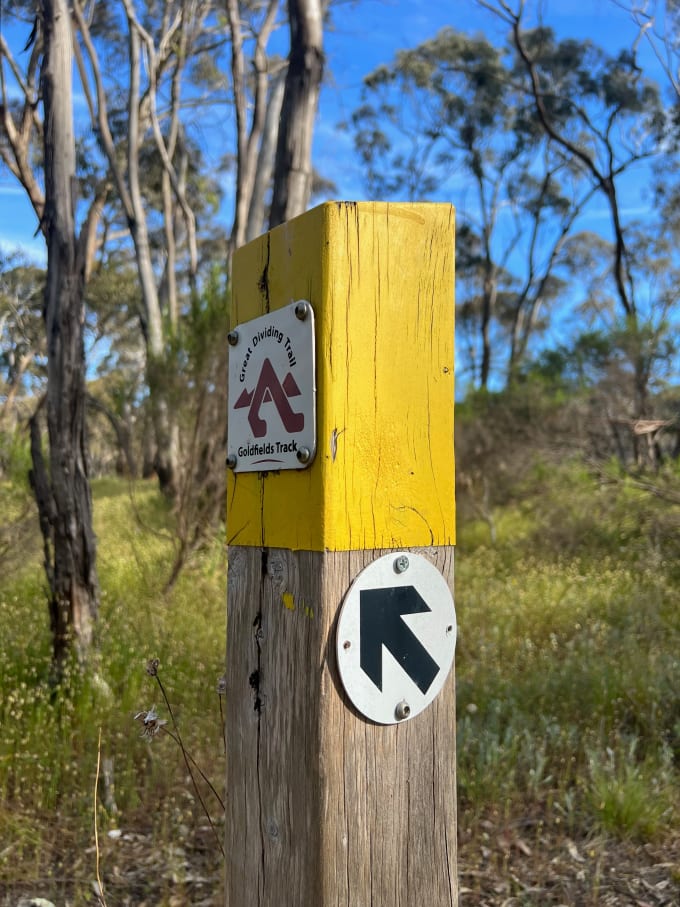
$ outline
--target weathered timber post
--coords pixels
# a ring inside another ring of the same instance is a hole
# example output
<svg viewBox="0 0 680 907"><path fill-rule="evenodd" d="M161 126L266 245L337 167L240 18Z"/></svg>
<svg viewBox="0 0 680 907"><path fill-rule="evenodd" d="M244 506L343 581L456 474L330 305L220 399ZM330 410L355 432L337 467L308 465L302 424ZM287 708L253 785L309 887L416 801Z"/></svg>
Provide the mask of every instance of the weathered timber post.
<svg viewBox="0 0 680 907"><path fill-rule="evenodd" d="M327 203L271 231L235 253L230 343L228 532L226 907L450 907L457 904L454 671L455 617L451 595L455 522L453 430L454 215L451 206L438 204Z"/></svg>

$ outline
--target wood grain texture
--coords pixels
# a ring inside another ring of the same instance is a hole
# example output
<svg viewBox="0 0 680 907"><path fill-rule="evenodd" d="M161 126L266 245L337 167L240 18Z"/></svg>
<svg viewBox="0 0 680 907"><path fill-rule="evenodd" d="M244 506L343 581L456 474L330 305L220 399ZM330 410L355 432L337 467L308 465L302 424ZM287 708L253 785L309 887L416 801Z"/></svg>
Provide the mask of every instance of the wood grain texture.
<svg viewBox="0 0 680 907"><path fill-rule="evenodd" d="M375 725L358 714L344 694L335 664L334 629L340 604L358 572L388 550L316 552L231 546L229 550L227 662L227 907L433 907L457 905L456 856L455 703L454 671L433 704L414 719L398 725ZM414 548L436 565L453 588L453 548Z"/></svg>

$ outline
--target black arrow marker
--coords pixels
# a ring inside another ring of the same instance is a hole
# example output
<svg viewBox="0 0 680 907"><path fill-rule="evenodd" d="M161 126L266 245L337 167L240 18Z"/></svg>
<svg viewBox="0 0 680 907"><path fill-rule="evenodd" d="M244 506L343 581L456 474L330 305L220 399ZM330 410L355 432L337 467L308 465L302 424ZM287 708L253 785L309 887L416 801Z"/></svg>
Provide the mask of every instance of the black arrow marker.
<svg viewBox="0 0 680 907"><path fill-rule="evenodd" d="M430 608L413 586L398 586L398 587L364 590L360 591L360 667L382 692L382 645L386 647L423 694L426 694L439 671L439 667L419 640L403 620L402 615L430 612Z"/></svg>

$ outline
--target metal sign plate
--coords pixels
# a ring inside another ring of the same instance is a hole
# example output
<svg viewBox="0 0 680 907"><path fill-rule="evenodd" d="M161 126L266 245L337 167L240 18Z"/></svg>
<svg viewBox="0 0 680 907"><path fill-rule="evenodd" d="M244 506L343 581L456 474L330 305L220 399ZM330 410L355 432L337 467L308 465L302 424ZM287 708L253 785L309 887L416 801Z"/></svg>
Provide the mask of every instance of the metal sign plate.
<svg viewBox="0 0 680 907"><path fill-rule="evenodd" d="M347 593L338 618L336 644L337 660L341 679L348 696L360 713L377 723L390 724L410 719L425 709L440 692L453 664L457 629L453 597L446 581L434 565L422 556L408 552L398 552L380 557L359 574Z"/></svg>
<svg viewBox="0 0 680 907"><path fill-rule="evenodd" d="M266 471L305 468L314 458L316 447L316 399L314 314L310 302L298 301L283 308L237 326L229 335L228 464L236 472Z"/></svg>

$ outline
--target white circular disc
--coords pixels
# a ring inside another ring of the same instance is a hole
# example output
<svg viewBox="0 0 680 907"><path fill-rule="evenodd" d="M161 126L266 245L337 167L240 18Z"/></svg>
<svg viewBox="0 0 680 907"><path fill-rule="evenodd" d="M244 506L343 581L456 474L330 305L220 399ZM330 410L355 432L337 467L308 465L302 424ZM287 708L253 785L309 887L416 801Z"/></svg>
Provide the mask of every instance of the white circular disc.
<svg viewBox="0 0 680 907"><path fill-rule="evenodd" d="M454 602L448 584L437 568L423 556L406 551L382 556L368 566L356 577L344 600L337 623L336 652L340 677L349 698L360 713L377 723L390 724L408 720L423 711L438 696L453 665L457 630Z"/></svg>

